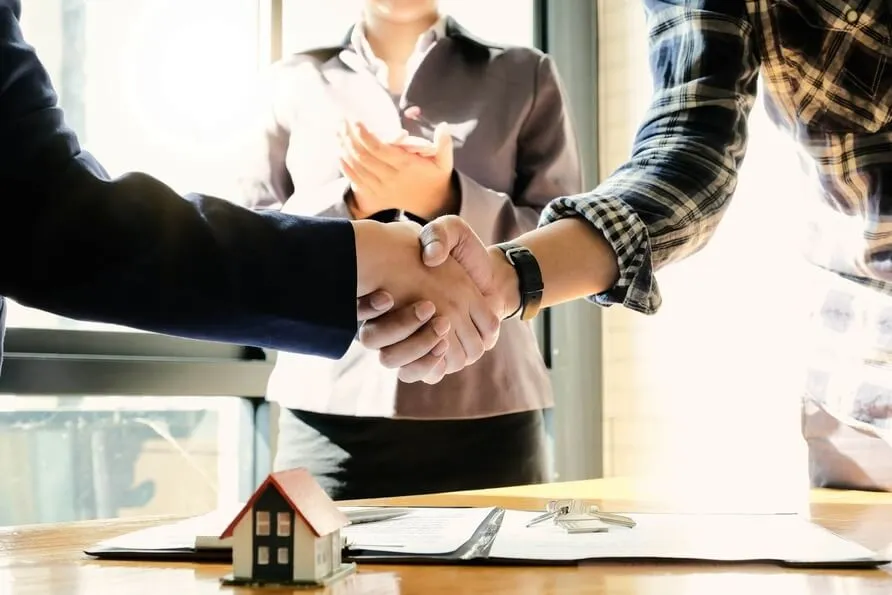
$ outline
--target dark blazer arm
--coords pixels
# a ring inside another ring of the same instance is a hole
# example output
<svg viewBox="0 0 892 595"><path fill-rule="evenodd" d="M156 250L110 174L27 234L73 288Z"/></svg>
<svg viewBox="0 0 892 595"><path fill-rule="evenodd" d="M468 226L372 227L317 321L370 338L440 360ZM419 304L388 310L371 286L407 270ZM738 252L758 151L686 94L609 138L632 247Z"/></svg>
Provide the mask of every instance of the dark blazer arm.
<svg viewBox="0 0 892 595"><path fill-rule="evenodd" d="M67 128L48 75L19 29L17 3L0 0L0 218L0 293L27 305L70 317L125 325L156 332L336 357L342 356L356 332L356 261L353 231L349 222L295 217L273 212L256 213L222 200L196 195L184 198L157 180L139 172L112 180L92 157L82 150L74 133Z"/></svg>

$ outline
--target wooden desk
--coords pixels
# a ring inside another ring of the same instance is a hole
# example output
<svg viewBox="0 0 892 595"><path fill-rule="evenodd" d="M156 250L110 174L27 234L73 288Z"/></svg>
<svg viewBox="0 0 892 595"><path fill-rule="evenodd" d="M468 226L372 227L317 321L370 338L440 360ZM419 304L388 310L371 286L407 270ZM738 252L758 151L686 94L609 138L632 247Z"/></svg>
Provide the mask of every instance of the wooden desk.
<svg viewBox="0 0 892 595"><path fill-rule="evenodd" d="M531 567L361 566L359 573L325 591L263 590L259 593L309 593L329 595L394 595L480 593L523 595L577 594L693 595L781 593L785 595L826 594L852 595L892 593L892 568L866 571L825 571L792 570L768 565L630 565L598 563L571 567ZM93 542L147 526L157 520L109 521L0 529L0 595L66 594L91 595L122 594L187 595L208 593L242 595L255 591L222 587L217 579L229 570L229 566L158 563L101 562L87 558L80 551ZM694 508L698 499L675 498L682 494L653 483L600 480L388 500L393 503L472 505L499 505L515 508L539 508L546 498L578 497L598 500L606 510L670 510ZM892 546L892 494L819 491L774 496L777 511L799 508L810 513L817 522L872 549L885 551ZM710 508L741 512L765 509L771 497L757 489L713 487ZM722 488L726 494L723 500L716 492Z"/></svg>

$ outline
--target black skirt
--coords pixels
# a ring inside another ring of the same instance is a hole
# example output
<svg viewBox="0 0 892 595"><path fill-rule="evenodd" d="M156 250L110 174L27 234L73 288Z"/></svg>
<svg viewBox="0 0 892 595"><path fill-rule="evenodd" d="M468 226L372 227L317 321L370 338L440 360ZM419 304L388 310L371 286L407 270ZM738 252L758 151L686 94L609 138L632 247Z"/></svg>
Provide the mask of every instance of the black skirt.
<svg viewBox="0 0 892 595"><path fill-rule="evenodd" d="M301 467L307 468L331 497L340 500L397 496L542 483L549 481L549 461L543 411L531 411L486 418L461 420L413 420L330 415L283 408L281 412L274 469L279 470Z"/></svg>

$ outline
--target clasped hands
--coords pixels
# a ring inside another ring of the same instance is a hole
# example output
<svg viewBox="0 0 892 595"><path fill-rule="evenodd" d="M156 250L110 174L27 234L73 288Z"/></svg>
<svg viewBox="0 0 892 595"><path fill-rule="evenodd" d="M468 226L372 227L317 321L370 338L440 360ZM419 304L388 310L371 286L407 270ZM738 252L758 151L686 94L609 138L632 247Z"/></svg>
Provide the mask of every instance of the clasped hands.
<svg viewBox="0 0 892 595"><path fill-rule="evenodd" d="M358 274L358 317L362 322L359 334L360 342L368 348L380 351L380 361L387 368L399 368L399 378L405 382L423 381L431 384L474 363L496 344L502 320L516 310L519 299L517 278L514 270L497 248L486 248L467 223L457 216L444 216L422 227L414 223L402 222L385 224L371 221L355 221Z"/></svg>
<svg viewBox="0 0 892 595"><path fill-rule="evenodd" d="M516 310L518 284L515 272L498 249L487 249L466 222L455 216L441 216L456 210L457 196L452 184L453 162L452 140L445 125L436 126L432 142L402 134L385 142L360 123L345 123L340 132L341 155L340 166L352 189L346 201L354 217L357 257L358 319L363 321L358 338L366 347L380 351L380 363L389 368L399 368L399 378L406 382L435 382L474 363L496 344L502 319ZM378 211L397 208L434 221L423 228L410 222L379 223L366 218Z"/></svg>

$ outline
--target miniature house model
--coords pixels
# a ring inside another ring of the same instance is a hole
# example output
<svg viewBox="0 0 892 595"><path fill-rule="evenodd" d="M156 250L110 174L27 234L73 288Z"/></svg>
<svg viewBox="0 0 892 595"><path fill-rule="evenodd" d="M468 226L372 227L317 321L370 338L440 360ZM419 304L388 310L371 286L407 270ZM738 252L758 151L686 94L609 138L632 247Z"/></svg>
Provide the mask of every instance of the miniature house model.
<svg viewBox="0 0 892 595"><path fill-rule="evenodd" d="M325 584L353 570L355 565L342 563L341 557L342 545L341 530L349 521L306 469L295 469L270 474L222 534L220 539L232 537L233 574L226 580L233 584Z"/></svg>

